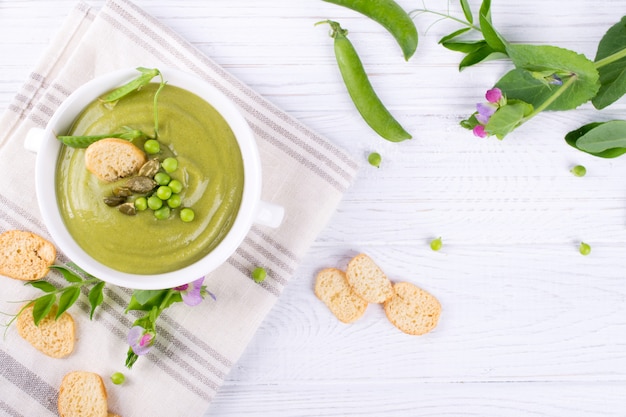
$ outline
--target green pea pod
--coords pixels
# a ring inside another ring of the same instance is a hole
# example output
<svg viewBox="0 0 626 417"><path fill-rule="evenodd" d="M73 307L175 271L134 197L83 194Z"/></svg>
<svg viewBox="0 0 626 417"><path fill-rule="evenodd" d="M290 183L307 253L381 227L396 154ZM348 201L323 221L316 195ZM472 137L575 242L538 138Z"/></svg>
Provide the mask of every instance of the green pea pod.
<svg viewBox="0 0 626 417"><path fill-rule="evenodd" d="M136 69L142 74L136 78L114 90L109 93L108 95L101 99L104 102L113 102L118 100L133 91L137 90L142 87L149 83L154 77L160 75L160 71L157 69L151 69L140 67Z"/></svg>
<svg viewBox="0 0 626 417"><path fill-rule="evenodd" d="M350 96L357 109L366 123L384 139L394 142L399 142L412 137L394 118L386 108L375 92L368 78L361 61L353 45L347 37L347 31L336 22L328 20L317 24L328 23L331 27L331 35L334 39L334 49L337 61L341 74Z"/></svg>
<svg viewBox="0 0 626 417"><path fill-rule="evenodd" d="M418 44L418 33L415 25L413 21L406 11L393 0L324 0L324 1L349 8L362 14L382 25L396 40L403 52L404 58L408 61L415 52Z"/></svg>
<svg viewBox="0 0 626 417"><path fill-rule="evenodd" d="M57 139L67 146L75 148L85 148L96 141L107 138L118 138L133 141L134 139L147 137L144 133L138 130L129 130L124 132L100 135L74 136L57 136Z"/></svg>

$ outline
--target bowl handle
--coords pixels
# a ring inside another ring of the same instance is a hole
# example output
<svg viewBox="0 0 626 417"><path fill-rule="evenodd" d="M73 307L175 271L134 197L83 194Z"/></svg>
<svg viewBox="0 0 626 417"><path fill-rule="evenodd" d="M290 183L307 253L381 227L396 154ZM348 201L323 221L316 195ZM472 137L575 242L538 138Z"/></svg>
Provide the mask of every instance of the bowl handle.
<svg viewBox="0 0 626 417"><path fill-rule="evenodd" d="M38 128L32 128L27 132L24 144L25 149L34 153L37 153L41 147L44 137L44 129Z"/></svg>
<svg viewBox="0 0 626 417"><path fill-rule="evenodd" d="M271 203L264 201L260 201L258 207L256 215L254 221L254 223L261 225L266 226L273 228L278 228L281 224L283 220L285 211L284 207Z"/></svg>

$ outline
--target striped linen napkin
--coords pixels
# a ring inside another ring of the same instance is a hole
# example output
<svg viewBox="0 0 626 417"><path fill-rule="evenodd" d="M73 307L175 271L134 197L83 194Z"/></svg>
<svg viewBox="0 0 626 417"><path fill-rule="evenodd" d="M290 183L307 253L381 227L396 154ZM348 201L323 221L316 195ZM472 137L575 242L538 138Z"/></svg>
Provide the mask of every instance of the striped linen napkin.
<svg viewBox="0 0 626 417"><path fill-rule="evenodd" d="M125 369L126 335L135 317L124 313L131 290L107 285L104 303L91 322L88 317L89 307L84 295L69 311L75 317L77 328L77 345L72 355L64 359L52 359L38 352L18 335L15 326L10 327L0 343L0 416L56 416L58 389L63 375L72 370L93 371L103 376L108 392L110 410L124 417L167 416L202 416L229 372L297 269L300 260L333 214L345 191L349 188L358 169L357 163L343 151L261 97L152 16L126 0L111 0L98 11L83 2L77 4L0 121L0 232L10 229L28 230L50 239L40 217L34 185L35 155L24 149L24 137L31 127L44 127L59 104L77 87L96 76L122 68L142 66L179 68L208 80L236 103L255 132L263 165L263 199L285 207L285 220L277 230L255 225L243 243L226 263L206 278L205 283L218 300L207 299L195 308L178 303L160 317L157 342L149 354L139 359L132 370ZM40 296L41 292L10 278L0 277L0 312L16 312L20 305L12 302ZM267 267L269 277L259 285L250 278L250 270L259 265ZM117 370L125 373L128 382L121 386L112 385L108 377ZM62 278L51 272L48 278L60 285ZM60 252L58 262L70 261Z"/></svg>

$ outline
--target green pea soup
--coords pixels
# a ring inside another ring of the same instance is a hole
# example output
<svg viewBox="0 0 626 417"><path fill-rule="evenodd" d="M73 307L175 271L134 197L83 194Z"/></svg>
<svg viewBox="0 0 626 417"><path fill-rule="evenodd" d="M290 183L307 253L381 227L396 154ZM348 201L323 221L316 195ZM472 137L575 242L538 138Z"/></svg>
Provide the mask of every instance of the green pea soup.
<svg viewBox="0 0 626 417"><path fill-rule="evenodd" d="M106 266L123 272L146 275L170 272L192 264L211 252L224 238L234 223L242 200L244 177L243 160L237 140L226 121L210 104L191 92L167 84L158 96L159 140L162 152L156 156L161 160L171 155L178 160L178 168L168 175L182 183L181 206L173 210L168 219L157 219L150 210L141 211L132 217L104 204L103 199L124 181L104 184L85 168L84 149L62 146L58 159L55 182L58 206L63 220L69 232L80 247L93 258ZM152 83L111 105L96 100L87 106L74 122L67 135L98 135L124 131L128 127L142 131L150 135L154 132L153 100L158 84ZM179 211L185 207L193 208L195 214L194 221L187 223L179 219ZM132 142L142 150L145 139L137 139Z"/></svg>

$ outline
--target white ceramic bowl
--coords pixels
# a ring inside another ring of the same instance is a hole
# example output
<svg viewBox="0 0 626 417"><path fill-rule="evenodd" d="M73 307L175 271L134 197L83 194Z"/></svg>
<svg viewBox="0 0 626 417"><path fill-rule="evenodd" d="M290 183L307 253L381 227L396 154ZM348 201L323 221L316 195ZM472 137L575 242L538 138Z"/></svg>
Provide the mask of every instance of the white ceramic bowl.
<svg viewBox="0 0 626 417"><path fill-rule="evenodd" d="M105 93L139 76L137 69L129 68L98 77L80 87L60 105L44 130L36 129L29 133L25 146L37 152L35 177L37 197L43 220L57 247L72 261L89 273L107 282L124 287L136 289L161 289L179 286L209 273L225 262L241 243L254 222L276 227L282 222L283 208L260 201L261 185L261 164L255 139L249 126L234 104L223 94L207 82L196 76L175 69L160 69L168 84L191 91L212 105L225 119L234 133L242 154L244 169L244 187L240 208L232 228L216 248L197 262L175 271L159 274L143 275L121 272L96 261L77 244L66 228L57 205L55 178L58 155L62 145L56 138L56 134L62 134L68 130L79 113L91 102Z"/></svg>

